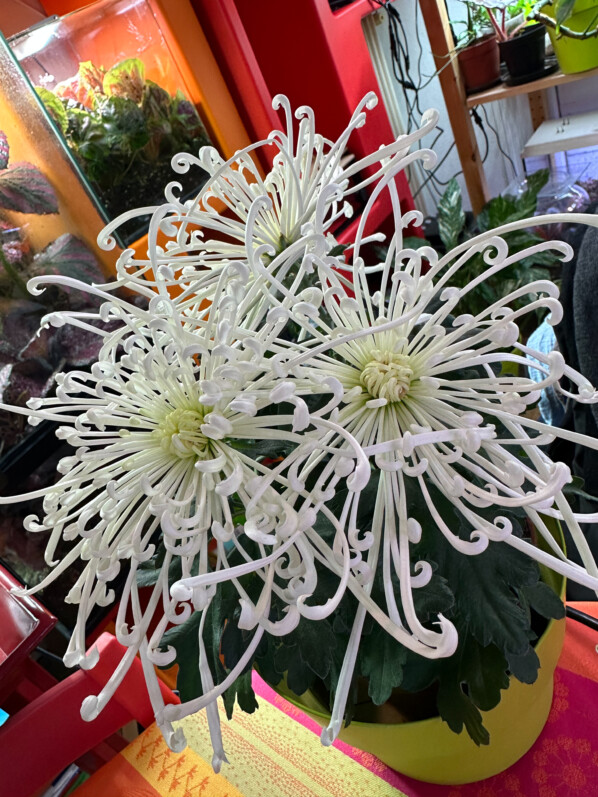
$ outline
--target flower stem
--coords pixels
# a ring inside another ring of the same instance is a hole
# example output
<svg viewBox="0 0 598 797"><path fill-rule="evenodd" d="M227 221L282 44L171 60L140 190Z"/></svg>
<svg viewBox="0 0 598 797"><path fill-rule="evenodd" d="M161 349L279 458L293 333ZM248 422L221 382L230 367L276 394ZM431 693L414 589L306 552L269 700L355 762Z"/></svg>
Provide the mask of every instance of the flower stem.
<svg viewBox="0 0 598 797"><path fill-rule="evenodd" d="M0 263L21 296L25 298L30 298L26 283L19 274L16 269L8 260L5 255L1 245L0 246Z"/></svg>

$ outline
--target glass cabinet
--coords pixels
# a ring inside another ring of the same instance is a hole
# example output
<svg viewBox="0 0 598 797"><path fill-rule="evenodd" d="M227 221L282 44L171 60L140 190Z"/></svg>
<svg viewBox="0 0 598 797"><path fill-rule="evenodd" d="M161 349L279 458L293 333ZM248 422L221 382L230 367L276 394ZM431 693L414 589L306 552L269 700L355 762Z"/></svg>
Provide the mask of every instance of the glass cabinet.
<svg viewBox="0 0 598 797"><path fill-rule="evenodd" d="M103 219L109 221L131 208L160 204L166 184L173 179L182 184L183 196L193 196L205 182L205 173L198 168L181 175L174 175L171 168L172 156L182 151L196 153L202 145L219 143L190 99L191 95L148 0L104 0L60 18L55 17L12 38L9 44L80 169L81 176ZM142 217L120 229L121 245L129 246L144 234Z"/></svg>

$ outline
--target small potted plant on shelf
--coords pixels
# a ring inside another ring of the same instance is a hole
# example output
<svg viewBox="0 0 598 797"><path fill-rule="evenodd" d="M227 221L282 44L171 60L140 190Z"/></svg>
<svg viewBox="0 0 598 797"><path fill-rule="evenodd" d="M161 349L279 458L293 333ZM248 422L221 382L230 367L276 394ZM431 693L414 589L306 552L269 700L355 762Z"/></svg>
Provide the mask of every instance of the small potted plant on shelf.
<svg viewBox="0 0 598 797"><path fill-rule="evenodd" d="M497 37L501 60L505 62L509 73L508 83L512 84L525 82L539 78L545 74L545 45L546 27L541 23L529 22L533 8L527 0L514 3L510 0L469 0L473 4L484 9ZM511 23L513 10L521 15L518 20Z"/></svg>
<svg viewBox="0 0 598 797"><path fill-rule="evenodd" d="M561 69L566 73L576 73L598 68L598 0L542 0L535 4L534 18L546 25Z"/></svg>
<svg viewBox="0 0 598 797"><path fill-rule="evenodd" d="M184 733L172 722L206 707L216 770L226 761L216 700L254 711L251 667L282 691L291 690L323 720L323 744L330 744L361 709L370 720L387 700L395 728L437 733L412 746L420 768L367 740L359 743L407 772L455 782L491 775L526 751L545 721L552 693L552 674L563 633L562 583L565 576L596 590L598 570L570 502L571 471L548 457L544 445L555 436L571 440L571 433L547 427L530 414L541 387L550 386L581 402L596 402L598 392L557 353L534 352L520 341L519 321L542 308L559 318L558 289L546 278L506 291L474 312L460 312L470 293L520 260L550 251L565 259L571 252L564 243L533 240L520 249L506 238L531 224L520 216L454 245L441 257L428 245L404 247L403 230L422 216L400 208L394 177L415 159L434 164L430 150L409 149L436 126L437 113L426 113L420 129L347 166L343 158L347 142L376 100L366 96L335 143L317 134L311 108L292 111L286 98L275 98L286 116L286 129L224 161L211 147L177 157L175 169L203 168L211 176L194 201L182 202L169 185L166 203L151 216L147 253L124 252L117 262L117 280L91 290L104 301L96 316L118 325L102 335L102 349L91 371L65 374L56 397L9 409L37 421L52 419L74 453L60 462L61 480L44 490L44 517L27 517L26 528L48 536L47 558L55 567L40 589L81 557L87 564L66 599L80 606L78 623L64 659L69 666L94 667L98 652L85 650L84 623L94 605L115 601L114 580L127 573L114 628L127 653L105 688L85 700L81 714L90 721L105 707L134 657L140 654L158 723L173 750L185 747ZM383 259L365 264L365 247L385 236L363 234L370 210L388 191L395 229ZM339 244L333 232L365 187L371 188L352 242ZM163 705L155 668L178 664L181 705ZM45 322L91 329L95 315L67 311L49 314ZM583 564L573 564L559 545L559 521L566 522ZM264 177L250 157L256 145L274 149L273 169ZM487 269L461 282L458 273L480 255ZM33 293L66 281L58 275L30 280ZM101 243L110 248L115 227L144 210L130 212L107 227ZM525 373L530 356L545 378L538 386ZM597 226L598 217L577 214L566 219ZM432 762L456 757L455 739L461 758L447 769ZM62 560L54 553L60 540L73 546ZM492 719L511 702L512 720ZM575 434L575 441L598 449L598 441ZM461 206L449 200L446 212L461 217ZM540 692L534 710L521 710L534 701L532 682ZM534 226L556 221L554 215L534 218ZM127 287L129 298L114 294L115 287Z"/></svg>
<svg viewBox="0 0 598 797"><path fill-rule="evenodd" d="M457 57L464 83L466 93L470 94L491 87L500 81L500 61L497 38L489 23L485 9L466 2L467 10L467 19L463 22L452 22L454 30L461 24L466 27L459 31L456 37L456 42L458 50Z"/></svg>

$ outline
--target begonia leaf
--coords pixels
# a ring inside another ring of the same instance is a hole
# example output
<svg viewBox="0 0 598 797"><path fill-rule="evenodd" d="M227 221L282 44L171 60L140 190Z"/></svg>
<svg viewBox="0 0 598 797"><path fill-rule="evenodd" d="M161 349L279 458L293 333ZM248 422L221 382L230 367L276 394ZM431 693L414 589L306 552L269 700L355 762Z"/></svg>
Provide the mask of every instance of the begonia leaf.
<svg viewBox="0 0 598 797"><path fill-rule="evenodd" d="M0 208L27 214L34 214L41 215L58 213L58 201L52 185L37 167L25 162L19 162L0 172Z"/></svg>

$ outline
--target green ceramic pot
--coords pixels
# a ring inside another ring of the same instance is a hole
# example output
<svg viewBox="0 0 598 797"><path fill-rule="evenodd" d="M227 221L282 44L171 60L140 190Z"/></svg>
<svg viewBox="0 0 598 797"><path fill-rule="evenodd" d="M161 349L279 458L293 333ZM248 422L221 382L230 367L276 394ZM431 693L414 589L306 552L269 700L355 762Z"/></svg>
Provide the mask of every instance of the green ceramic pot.
<svg viewBox="0 0 598 797"><path fill-rule="evenodd" d="M598 67L598 36L583 40L578 40L565 36L557 36L553 29L549 28L548 32L561 69L565 73L569 74L587 71ZM598 0L576 0L571 17L564 23L566 27L577 32L583 32L594 20L594 28L596 24L596 18L598 14ZM555 19L555 7L553 3L544 7L541 12Z"/></svg>
<svg viewBox="0 0 598 797"><path fill-rule="evenodd" d="M397 724L353 722L339 734L341 740L364 751L372 753L389 766L405 775L427 782L450 785L470 783L490 777L507 769L528 751L542 731L549 714L553 696L554 672L563 646L565 631L565 620L551 621L534 647L541 663L537 681L529 686L512 678L508 689L503 691L500 703L492 711L482 712L484 724L490 735L490 745L478 747L465 732L454 734L440 717L413 722ZM330 716L315 697L309 692L298 698L287 690L278 688L281 694L322 726L328 725ZM566 579L542 567L542 578L564 599ZM555 528L554 533L564 550L561 528Z"/></svg>

